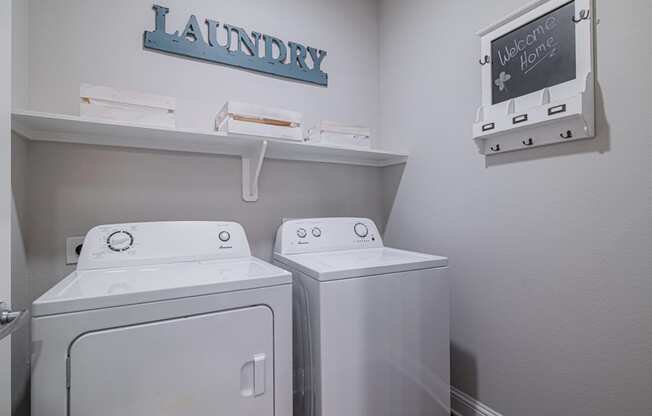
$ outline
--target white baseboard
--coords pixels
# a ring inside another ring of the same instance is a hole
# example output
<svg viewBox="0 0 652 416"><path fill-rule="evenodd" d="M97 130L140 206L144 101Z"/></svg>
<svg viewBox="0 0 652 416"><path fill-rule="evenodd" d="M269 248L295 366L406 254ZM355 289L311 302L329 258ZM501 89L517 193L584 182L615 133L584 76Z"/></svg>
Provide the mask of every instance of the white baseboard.
<svg viewBox="0 0 652 416"><path fill-rule="evenodd" d="M451 386L451 412L453 416L503 416L497 412L463 392Z"/></svg>

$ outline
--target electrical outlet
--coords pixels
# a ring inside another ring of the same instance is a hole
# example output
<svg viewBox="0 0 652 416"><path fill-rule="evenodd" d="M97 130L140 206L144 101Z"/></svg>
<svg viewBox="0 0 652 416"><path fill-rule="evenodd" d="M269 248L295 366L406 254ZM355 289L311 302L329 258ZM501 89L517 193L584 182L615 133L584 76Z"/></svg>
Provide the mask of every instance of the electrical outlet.
<svg viewBox="0 0 652 416"><path fill-rule="evenodd" d="M81 246L83 245L84 237L70 237L66 239L66 265L73 265L78 263L79 255L81 252Z"/></svg>

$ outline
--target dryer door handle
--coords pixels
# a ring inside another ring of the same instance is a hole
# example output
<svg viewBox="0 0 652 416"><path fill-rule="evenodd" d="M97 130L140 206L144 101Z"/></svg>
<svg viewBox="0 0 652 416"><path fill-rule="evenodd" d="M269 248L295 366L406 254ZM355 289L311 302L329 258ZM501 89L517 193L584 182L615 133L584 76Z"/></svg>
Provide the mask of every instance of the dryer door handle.
<svg viewBox="0 0 652 416"><path fill-rule="evenodd" d="M265 372L266 358L265 354L256 354L253 360L254 364L253 368L254 374L254 396L259 396L265 394Z"/></svg>
<svg viewBox="0 0 652 416"><path fill-rule="evenodd" d="M252 359L248 361L242 366L241 373L241 395L245 397L255 397L265 394L266 386L266 355L262 353L260 354L255 354Z"/></svg>

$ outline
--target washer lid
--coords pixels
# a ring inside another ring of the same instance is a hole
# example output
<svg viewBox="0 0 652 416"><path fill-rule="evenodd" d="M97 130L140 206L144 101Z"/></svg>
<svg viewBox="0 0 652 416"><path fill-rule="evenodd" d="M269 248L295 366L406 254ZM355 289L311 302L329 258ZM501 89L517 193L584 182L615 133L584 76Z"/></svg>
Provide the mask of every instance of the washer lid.
<svg viewBox="0 0 652 416"><path fill-rule="evenodd" d="M40 316L127 305L226 292L292 283L290 273L254 257L226 260L211 260L191 262L78 271L74 272L60 282L33 303L32 312L33 316Z"/></svg>
<svg viewBox="0 0 652 416"><path fill-rule="evenodd" d="M337 251L288 255L274 254L274 259L284 264L318 280L323 281L360 277L431 268L447 267L448 258L384 247L379 248Z"/></svg>

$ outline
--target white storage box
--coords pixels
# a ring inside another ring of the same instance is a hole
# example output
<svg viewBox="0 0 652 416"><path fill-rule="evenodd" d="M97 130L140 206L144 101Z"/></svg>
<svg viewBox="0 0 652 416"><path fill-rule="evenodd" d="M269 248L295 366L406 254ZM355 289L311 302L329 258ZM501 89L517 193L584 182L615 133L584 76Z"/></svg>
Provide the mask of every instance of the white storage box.
<svg viewBox="0 0 652 416"><path fill-rule="evenodd" d="M280 124L290 127L298 127L302 125L303 117L301 113L294 111L271 107L232 101L228 101L223 107L217 117L216 121L216 125L220 125L222 121L228 117L235 118L240 118L244 121L247 121L243 119L249 119L253 122L266 122Z"/></svg>
<svg viewBox="0 0 652 416"><path fill-rule="evenodd" d="M309 141L317 143L328 144L343 147L354 147L371 148L371 138L368 136L362 136L350 135L327 132L320 132L320 131L311 129L309 136Z"/></svg>
<svg viewBox="0 0 652 416"><path fill-rule="evenodd" d="M109 87L80 84L80 117L97 118L151 125L172 128L176 128L176 98L143 93L137 91L119 90Z"/></svg>
<svg viewBox="0 0 652 416"><path fill-rule="evenodd" d="M231 134L235 134L273 138L278 139L297 141L303 141L303 131L301 127L288 127L249 122L236 120L227 116L218 127L218 131Z"/></svg>
<svg viewBox="0 0 652 416"><path fill-rule="evenodd" d="M294 111L251 104L229 101L224 106L218 114L216 118L216 126L217 130L227 133L259 136L296 141L303 141L302 114Z"/></svg>
<svg viewBox="0 0 652 416"><path fill-rule="evenodd" d="M351 126L333 122L325 121L321 121L319 125L309 130L308 137L309 141L314 142L344 147L354 147L371 148L371 132L368 127L358 126Z"/></svg>
<svg viewBox="0 0 652 416"><path fill-rule="evenodd" d="M364 136L371 137L371 130L369 127L361 126L355 126L343 124L331 121L326 121L322 120L316 128L324 132L328 132L349 135L360 136Z"/></svg>

